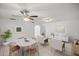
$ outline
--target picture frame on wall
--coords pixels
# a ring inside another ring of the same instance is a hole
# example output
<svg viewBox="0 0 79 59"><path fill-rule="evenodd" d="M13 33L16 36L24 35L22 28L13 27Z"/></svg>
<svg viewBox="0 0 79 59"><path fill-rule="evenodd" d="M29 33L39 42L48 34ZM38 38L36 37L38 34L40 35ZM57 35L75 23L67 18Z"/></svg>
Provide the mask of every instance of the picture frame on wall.
<svg viewBox="0 0 79 59"><path fill-rule="evenodd" d="M61 25L56 28L56 32L61 33L65 33L65 26L63 25Z"/></svg>
<svg viewBox="0 0 79 59"><path fill-rule="evenodd" d="M22 32L22 27L16 27L16 32Z"/></svg>

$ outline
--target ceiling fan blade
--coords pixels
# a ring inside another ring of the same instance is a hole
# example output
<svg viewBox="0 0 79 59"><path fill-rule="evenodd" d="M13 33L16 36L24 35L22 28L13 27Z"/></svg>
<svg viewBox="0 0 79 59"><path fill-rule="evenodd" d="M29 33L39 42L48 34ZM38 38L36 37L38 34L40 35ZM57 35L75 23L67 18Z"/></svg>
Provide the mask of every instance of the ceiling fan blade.
<svg viewBox="0 0 79 59"><path fill-rule="evenodd" d="M19 12L22 14L24 14L24 12L22 11Z"/></svg>
<svg viewBox="0 0 79 59"><path fill-rule="evenodd" d="M29 16L32 17L39 17L35 15L36 16Z"/></svg>
<svg viewBox="0 0 79 59"><path fill-rule="evenodd" d="M8 18L11 20L17 20L14 18Z"/></svg>
<svg viewBox="0 0 79 59"><path fill-rule="evenodd" d="M23 12L28 13L29 13L29 11L25 9L23 9Z"/></svg>
<svg viewBox="0 0 79 59"><path fill-rule="evenodd" d="M29 11L25 9L21 10L20 13L24 16L28 16Z"/></svg>
<svg viewBox="0 0 79 59"><path fill-rule="evenodd" d="M14 17L23 17L25 16L19 15L11 15Z"/></svg>
<svg viewBox="0 0 79 59"><path fill-rule="evenodd" d="M29 17L30 20L35 20L33 18Z"/></svg>

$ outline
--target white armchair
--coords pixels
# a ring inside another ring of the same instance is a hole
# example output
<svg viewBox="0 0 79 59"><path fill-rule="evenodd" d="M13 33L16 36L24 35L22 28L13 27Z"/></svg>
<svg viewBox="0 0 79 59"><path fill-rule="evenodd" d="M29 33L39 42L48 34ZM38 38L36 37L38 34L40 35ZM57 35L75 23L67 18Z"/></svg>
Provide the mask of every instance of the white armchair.
<svg viewBox="0 0 79 59"><path fill-rule="evenodd" d="M57 34L53 37L55 38L52 38L52 48L56 49L57 50L62 51L63 46L63 42L62 41L68 42L68 37L64 34L66 33L55 33Z"/></svg>
<svg viewBox="0 0 79 59"><path fill-rule="evenodd" d="M37 36L37 39L38 43L44 44L44 37L42 36Z"/></svg>
<svg viewBox="0 0 79 59"><path fill-rule="evenodd" d="M52 48L56 49L57 50L62 51L63 44L62 41L56 39L52 39Z"/></svg>

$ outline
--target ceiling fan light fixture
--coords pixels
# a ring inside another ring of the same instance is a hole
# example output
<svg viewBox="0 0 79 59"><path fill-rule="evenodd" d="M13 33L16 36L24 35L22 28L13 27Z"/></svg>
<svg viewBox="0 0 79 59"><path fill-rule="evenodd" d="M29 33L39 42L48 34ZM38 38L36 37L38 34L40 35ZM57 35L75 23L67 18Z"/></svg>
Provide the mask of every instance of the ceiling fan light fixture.
<svg viewBox="0 0 79 59"><path fill-rule="evenodd" d="M24 21L30 21L30 19L28 18L24 18Z"/></svg>

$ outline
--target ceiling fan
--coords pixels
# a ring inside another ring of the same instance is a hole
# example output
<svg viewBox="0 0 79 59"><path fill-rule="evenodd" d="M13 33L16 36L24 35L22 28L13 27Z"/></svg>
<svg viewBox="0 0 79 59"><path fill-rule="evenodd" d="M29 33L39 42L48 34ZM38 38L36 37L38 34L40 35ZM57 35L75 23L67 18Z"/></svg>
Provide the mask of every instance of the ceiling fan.
<svg viewBox="0 0 79 59"><path fill-rule="evenodd" d="M26 9L24 9L19 11L21 13L18 15L11 15L14 17L23 17L23 20L28 21L32 21L34 24L33 20L36 20L33 18L37 18L39 16L35 15L29 15L30 13L31 12ZM46 22L50 22L54 19L48 18L50 17L46 17L44 18L40 21ZM17 20L14 18L8 18L11 20Z"/></svg>
<svg viewBox="0 0 79 59"><path fill-rule="evenodd" d="M36 15L31 15L30 17L29 13L31 12L25 9L22 10L18 12L20 12L20 15L11 15L14 17L23 17L25 21L35 20L33 19L39 17ZM10 18L12 20L16 20L14 18Z"/></svg>

